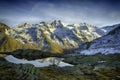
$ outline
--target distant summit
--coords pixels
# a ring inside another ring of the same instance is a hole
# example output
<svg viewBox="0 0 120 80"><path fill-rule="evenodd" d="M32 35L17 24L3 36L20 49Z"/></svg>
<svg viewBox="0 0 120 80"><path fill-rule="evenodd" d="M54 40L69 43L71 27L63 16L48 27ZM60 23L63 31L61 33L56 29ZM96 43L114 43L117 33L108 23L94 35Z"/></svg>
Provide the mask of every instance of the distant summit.
<svg viewBox="0 0 120 80"><path fill-rule="evenodd" d="M24 24L17 26L20 28L27 28L32 27L32 25L28 23L24 23Z"/></svg>

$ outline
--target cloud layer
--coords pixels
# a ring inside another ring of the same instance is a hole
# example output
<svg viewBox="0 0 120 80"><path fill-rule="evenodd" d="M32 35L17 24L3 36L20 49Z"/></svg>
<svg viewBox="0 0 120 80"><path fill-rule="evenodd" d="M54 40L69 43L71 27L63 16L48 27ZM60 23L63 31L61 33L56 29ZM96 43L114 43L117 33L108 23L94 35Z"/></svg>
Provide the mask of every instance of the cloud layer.
<svg viewBox="0 0 120 80"><path fill-rule="evenodd" d="M27 1L19 0L11 0L11 2L4 0L5 1L1 1L0 6L0 21L3 22L7 23L8 25L12 26L26 22L35 23L42 21L47 21L51 22L54 20L58 19L70 24L75 23L85 22L96 26L100 26L109 25L117 23L120 23L120 4L119 2L115 2L115 4L113 1L109 2L107 1L103 1L99 2L95 0L94 1L90 0L89 1L85 0L60 0L62 1L54 0L47 0L43 1L39 0L25 0Z"/></svg>

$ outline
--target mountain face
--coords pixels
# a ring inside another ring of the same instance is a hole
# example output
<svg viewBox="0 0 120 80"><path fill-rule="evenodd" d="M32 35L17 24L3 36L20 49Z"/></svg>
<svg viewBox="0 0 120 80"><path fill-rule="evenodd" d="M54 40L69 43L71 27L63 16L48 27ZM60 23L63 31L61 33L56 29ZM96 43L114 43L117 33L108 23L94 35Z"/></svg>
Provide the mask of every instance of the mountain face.
<svg viewBox="0 0 120 80"><path fill-rule="evenodd" d="M68 25L63 22L59 20L56 20L51 23L43 22L38 23L40 24L31 24L33 25L26 23L17 27L14 27L8 30L9 37L10 36L11 36L15 39L19 41L24 44L28 43L32 44L36 44L38 48L38 49L43 50L51 51L53 53L62 53L64 49L74 49L79 47L82 43L89 42L97 38L102 36L103 34L104 36L104 32L100 29L94 26L84 23Z"/></svg>
<svg viewBox="0 0 120 80"><path fill-rule="evenodd" d="M65 49L66 50L70 50L78 48L76 51L76 52L85 54L104 53L118 53L120 48L120 42L119 44L120 38L120 25L118 24L113 26L108 27L98 28L94 26L85 23L75 24L69 24L69 25L59 20L56 20L51 23L43 22L41 22L37 24L33 24L25 23L16 27L9 28L8 26L2 23L0 23L0 51L2 52L6 51L7 52L12 51L18 49L37 49L47 51L49 51L53 53L63 53ZM106 33L105 31L106 29Z"/></svg>
<svg viewBox="0 0 120 80"><path fill-rule="evenodd" d="M120 24L114 24L116 25L109 26L105 26L101 28L105 33L106 34L110 32L112 30L119 26L120 26Z"/></svg>
<svg viewBox="0 0 120 80"><path fill-rule="evenodd" d="M120 53L120 25L117 25L119 26L115 26L117 27L115 28L109 32L107 32L109 33L104 36L94 40L90 43L88 44L90 45L84 45L84 49L88 49L87 50L83 50L79 52L83 54L88 54L103 53L107 54L110 53Z"/></svg>
<svg viewBox="0 0 120 80"><path fill-rule="evenodd" d="M26 43L28 44L23 44L19 41L8 35L10 33L7 31L11 30L8 26L2 23L0 23L0 52L9 52L13 51L17 49L24 49L22 48L27 49L36 49L35 45L33 46L31 46L31 44Z"/></svg>

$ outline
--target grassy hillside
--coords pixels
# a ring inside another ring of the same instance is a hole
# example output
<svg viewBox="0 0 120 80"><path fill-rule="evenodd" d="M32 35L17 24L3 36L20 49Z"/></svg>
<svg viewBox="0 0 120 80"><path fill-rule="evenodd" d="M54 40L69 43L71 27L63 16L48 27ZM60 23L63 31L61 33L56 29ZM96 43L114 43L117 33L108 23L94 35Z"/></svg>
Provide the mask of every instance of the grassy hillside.
<svg viewBox="0 0 120 80"><path fill-rule="evenodd" d="M0 45L0 52L9 52L19 49L36 49L38 48L34 45L31 46L30 44L22 44L22 43L7 35L6 34L4 43Z"/></svg>
<svg viewBox="0 0 120 80"><path fill-rule="evenodd" d="M46 34L44 30L42 30L43 35L49 44L50 46L50 52L54 54L62 54L63 53L63 49L62 46L57 43L52 41L50 37L50 35Z"/></svg>

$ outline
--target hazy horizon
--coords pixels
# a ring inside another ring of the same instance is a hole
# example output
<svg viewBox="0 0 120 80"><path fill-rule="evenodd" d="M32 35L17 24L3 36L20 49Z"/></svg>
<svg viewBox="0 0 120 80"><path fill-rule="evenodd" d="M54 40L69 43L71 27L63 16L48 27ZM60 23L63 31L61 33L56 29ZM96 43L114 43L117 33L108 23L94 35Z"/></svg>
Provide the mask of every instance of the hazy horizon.
<svg viewBox="0 0 120 80"><path fill-rule="evenodd" d="M100 27L103 26L111 25L120 23L120 1L116 0L80 0L23 0L25 1L19 0L1 0L0 3L0 22L3 22L9 25L9 26L13 26L24 23L24 22L33 23L37 23L42 21L51 22L55 20L60 20L69 24L78 23L82 23L86 22L86 23Z"/></svg>

